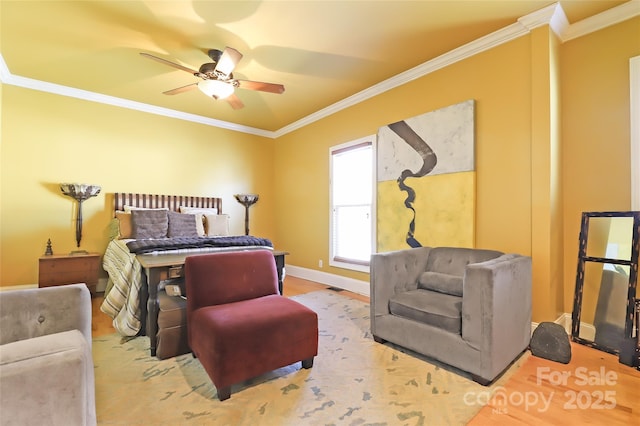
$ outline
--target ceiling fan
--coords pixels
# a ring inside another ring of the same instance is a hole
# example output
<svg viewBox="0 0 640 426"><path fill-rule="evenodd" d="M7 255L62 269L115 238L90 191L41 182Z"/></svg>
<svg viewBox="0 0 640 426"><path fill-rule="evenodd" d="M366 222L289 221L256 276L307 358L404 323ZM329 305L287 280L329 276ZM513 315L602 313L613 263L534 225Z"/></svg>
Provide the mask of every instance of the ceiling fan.
<svg viewBox="0 0 640 426"><path fill-rule="evenodd" d="M260 91L279 94L283 93L285 89L282 84L269 83L246 80L235 79L232 73L243 56L239 51L226 46L223 52L214 48L208 51L208 55L213 62L202 64L197 71L176 63L145 53L140 53L142 56L187 72L202 79L201 81L163 92L167 95L175 95L196 88L200 89L203 93L216 99L225 99L233 109L241 109L244 105L234 92L236 88Z"/></svg>

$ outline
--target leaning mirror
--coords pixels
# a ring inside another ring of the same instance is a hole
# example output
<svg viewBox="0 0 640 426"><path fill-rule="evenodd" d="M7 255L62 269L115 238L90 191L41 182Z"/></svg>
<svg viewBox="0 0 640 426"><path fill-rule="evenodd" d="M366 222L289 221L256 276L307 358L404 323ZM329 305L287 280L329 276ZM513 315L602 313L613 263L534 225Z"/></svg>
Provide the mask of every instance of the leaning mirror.
<svg viewBox="0 0 640 426"><path fill-rule="evenodd" d="M629 346L637 347L637 334L633 328L635 308L638 256L638 241L640 225L640 212L583 212L580 236L580 243L572 319L572 340L598 349L617 354Z"/></svg>

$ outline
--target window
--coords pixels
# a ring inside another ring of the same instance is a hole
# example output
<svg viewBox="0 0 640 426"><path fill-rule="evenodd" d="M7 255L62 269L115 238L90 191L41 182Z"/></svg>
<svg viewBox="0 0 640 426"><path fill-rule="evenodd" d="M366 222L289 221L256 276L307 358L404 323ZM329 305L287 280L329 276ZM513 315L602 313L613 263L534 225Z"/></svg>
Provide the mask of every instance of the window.
<svg viewBox="0 0 640 426"><path fill-rule="evenodd" d="M330 221L330 265L365 272L369 272L369 263L374 241L375 210L374 205L374 135L330 148L330 206L331 210Z"/></svg>

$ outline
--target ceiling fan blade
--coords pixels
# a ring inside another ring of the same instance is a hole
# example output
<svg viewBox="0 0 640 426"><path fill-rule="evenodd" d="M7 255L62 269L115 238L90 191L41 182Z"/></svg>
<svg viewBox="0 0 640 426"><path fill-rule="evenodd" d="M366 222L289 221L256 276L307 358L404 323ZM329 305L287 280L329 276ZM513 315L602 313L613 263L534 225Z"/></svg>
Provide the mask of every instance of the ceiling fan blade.
<svg viewBox="0 0 640 426"><path fill-rule="evenodd" d="M234 109L240 109L244 107L244 105L242 101L235 94L231 94L226 98L225 99L231 106Z"/></svg>
<svg viewBox="0 0 640 426"><path fill-rule="evenodd" d="M148 58L173 67L190 73L194 75L198 75L198 72L187 67L181 65L161 58L145 53L139 53L144 57Z"/></svg>
<svg viewBox="0 0 640 426"><path fill-rule="evenodd" d="M282 84L278 84L261 82L245 80L237 80L239 84L239 88L267 92L272 93L281 94L285 91L285 87Z"/></svg>
<svg viewBox="0 0 640 426"><path fill-rule="evenodd" d="M168 95L173 95L185 92L193 89L197 87L197 83L194 83L163 92L163 94Z"/></svg>
<svg viewBox="0 0 640 426"><path fill-rule="evenodd" d="M221 73L226 76L229 76L233 71L243 56L240 52L230 47L226 47L219 59L216 65L215 70Z"/></svg>

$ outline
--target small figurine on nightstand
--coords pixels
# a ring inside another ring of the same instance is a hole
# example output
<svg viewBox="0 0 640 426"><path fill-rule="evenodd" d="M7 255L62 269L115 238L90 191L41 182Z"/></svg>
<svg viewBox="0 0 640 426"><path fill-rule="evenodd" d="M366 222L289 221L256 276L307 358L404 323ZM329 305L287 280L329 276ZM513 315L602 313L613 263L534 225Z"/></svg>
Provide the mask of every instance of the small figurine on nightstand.
<svg viewBox="0 0 640 426"><path fill-rule="evenodd" d="M45 256L49 256L53 255L52 247L50 239L48 239L45 253L44 254Z"/></svg>

